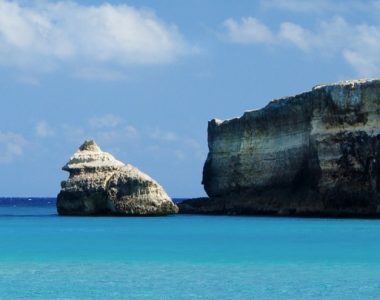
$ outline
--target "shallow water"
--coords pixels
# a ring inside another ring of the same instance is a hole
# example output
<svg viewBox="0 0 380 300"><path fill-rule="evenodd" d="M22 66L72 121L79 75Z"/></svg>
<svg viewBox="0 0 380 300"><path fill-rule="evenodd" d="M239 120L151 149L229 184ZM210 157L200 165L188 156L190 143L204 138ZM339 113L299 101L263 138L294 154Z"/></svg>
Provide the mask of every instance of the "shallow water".
<svg viewBox="0 0 380 300"><path fill-rule="evenodd" d="M3 203L0 208L0 299L216 299L378 299L380 295L380 220L352 220L254 217L180 216L144 218L132 217L60 217L56 215L54 203L13 205Z"/></svg>

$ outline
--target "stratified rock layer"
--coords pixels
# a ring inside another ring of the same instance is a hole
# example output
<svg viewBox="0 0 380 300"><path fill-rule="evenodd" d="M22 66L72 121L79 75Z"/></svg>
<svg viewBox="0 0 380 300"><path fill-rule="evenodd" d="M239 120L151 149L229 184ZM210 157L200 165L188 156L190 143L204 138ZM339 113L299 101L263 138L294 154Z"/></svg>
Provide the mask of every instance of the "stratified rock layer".
<svg viewBox="0 0 380 300"><path fill-rule="evenodd" d="M262 214L356 216L380 216L380 80L341 81L336 84L317 86L311 91L295 96L272 101L263 109L246 112L242 117L225 121L215 120L209 121L208 132L209 152L203 173L204 188L211 199L202 199L186 201L180 205L180 212L185 213Z"/></svg>
<svg viewBox="0 0 380 300"><path fill-rule="evenodd" d="M101 151L94 141L86 141L70 159L70 160L62 169L70 173L69 179L61 183L61 190L57 198L57 209L59 214L64 215L164 215L173 214L178 212L178 208L172 201L161 186L154 180L131 165L125 165L121 162L115 159L111 154Z"/></svg>

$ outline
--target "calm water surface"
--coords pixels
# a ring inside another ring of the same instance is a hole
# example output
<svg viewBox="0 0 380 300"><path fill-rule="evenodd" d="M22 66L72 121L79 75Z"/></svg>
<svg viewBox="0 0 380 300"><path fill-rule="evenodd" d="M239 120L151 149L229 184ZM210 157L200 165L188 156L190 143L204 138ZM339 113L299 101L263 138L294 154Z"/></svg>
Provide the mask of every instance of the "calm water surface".
<svg viewBox="0 0 380 300"><path fill-rule="evenodd" d="M380 220L348 220L256 217L179 216L146 218L130 217L57 217L54 202L30 200L32 202L0 202L0 299L380 299Z"/></svg>

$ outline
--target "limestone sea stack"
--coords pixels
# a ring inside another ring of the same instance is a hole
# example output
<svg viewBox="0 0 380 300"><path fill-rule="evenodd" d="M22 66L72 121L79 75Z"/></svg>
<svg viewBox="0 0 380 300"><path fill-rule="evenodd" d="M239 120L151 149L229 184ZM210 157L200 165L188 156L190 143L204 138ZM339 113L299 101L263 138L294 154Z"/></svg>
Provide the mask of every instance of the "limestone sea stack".
<svg viewBox="0 0 380 300"><path fill-rule="evenodd" d="M110 154L101 150L92 139L83 143L62 169L69 172L69 178L61 183L61 190L57 198L57 210L60 215L163 215L174 214L178 212L178 208L172 201L163 188L155 181L147 175L131 165L123 163L117 160Z"/></svg>
<svg viewBox="0 0 380 300"><path fill-rule="evenodd" d="M224 121L214 119L208 123L208 141L209 151L203 172L203 185L210 198L185 201L180 206L181 213L240 214L320 215L325 216L367 216L380 217L380 80L353 80L317 86L310 91L294 96L271 101L264 109L245 112L242 117Z"/></svg>

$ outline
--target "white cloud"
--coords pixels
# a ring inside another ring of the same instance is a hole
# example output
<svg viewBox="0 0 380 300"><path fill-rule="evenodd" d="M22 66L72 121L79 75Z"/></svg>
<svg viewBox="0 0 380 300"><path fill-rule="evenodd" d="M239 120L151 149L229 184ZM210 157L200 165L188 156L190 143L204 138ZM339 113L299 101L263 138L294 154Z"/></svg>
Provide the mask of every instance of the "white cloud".
<svg viewBox="0 0 380 300"><path fill-rule="evenodd" d="M351 11L356 11L361 10L365 11L371 8L376 6L377 1L343 0L317 0L319 1L311 0L260 0L260 6L265 9L278 10L288 11L295 13L306 13L310 14L323 13L341 13Z"/></svg>
<svg viewBox="0 0 380 300"><path fill-rule="evenodd" d="M323 0L314 1L306 0L285 0L287 1L279 0L261 0L261 6L267 9L287 10L294 12L314 12L322 10L330 10L334 7L333 3Z"/></svg>
<svg viewBox="0 0 380 300"><path fill-rule="evenodd" d="M95 128L113 128L119 126L123 121L121 118L112 114L107 114L100 116L96 116L89 119L88 124L89 122L90 127Z"/></svg>
<svg viewBox="0 0 380 300"><path fill-rule="evenodd" d="M19 1L0 0L0 64L42 71L51 71L63 64L76 63L80 62L83 66L106 63L122 66L129 64L159 64L171 62L181 55L189 51L188 46L175 26L164 22L151 11L146 9L138 9L125 4L116 5L106 4L95 6L87 6L71 1L54 2L44 1L29 2ZM83 77L87 73L82 70L78 75Z"/></svg>
<svg viewBox="0 0 380 300"><path fill-rule="evenodd" d="M296 24L288 22L285 22L281 24L279 33L278 34L279 39L293 44L299 48L305 51L309 50L313 43L313 42L314 41L310 40L311 34L310 32L302 27Z"/></svg>
<svg viewBox="0 0 380 300"><path fill-rule="evenodd" d="M42 138L54 136L54 131L53 129L46 121L42 120L37 123L35 128L35 132L37 136Z"/></svg>
<svg viewBox="0 0 380 300"><path fill-rule="evenodd" d="M226 30L225 35L230 42L244 44L255 44L259 43L272 46L283 47L287 45L291 45L311 55L323 55L336 56L341 58L354 68L360 76L380 76L380 58L378 54L380 51L380 25L358 24L349 24L343 17L335 17L327 21L321 21L316 28L307 28L299 24L288 22L284 22L280 24L278 31L268 31L268 27L259 21L251 22L245 21L250 18L243 18L240 22L229 19L222 24L228 22L234 26L225 26ZM257 24L261 24L260 27L265 28L264 33L269 38L253 38L245 33L257 31Z"/></svg>
<svg viewBox="0 0 380 300"><path fill-rule="evenodd" d="M13 162L14 160L15 159L23 154L24 148L27 143L24 137L21 135L11 132L4 132L0 131L0 164L4 164Z"/></svg>
<svg viewBox="0 0 380 300"><path fill-rule="evenodd" d="M347 43L351 43L351 45L343 48L342 52L344 59L358 71L358 73L364 76L380 76L380 59L379 55L380 51L380 26L360 25L350 29L355 38L351 41L347 40Z"/></svg>
<svg viewBox="0 0 380 300"><path fill-rule="evenodd" d="M242 18L240 22L236 21L233 19L228 19L223 22L223 27L226 28L226 38L230 41L236 43L246 44L253 43L271 43L274 37L270 29L265 25L256 19L251 17L246 18Z"/></svg>
<svg viewBox="0 0 380 300"><path fill-rule="evenodd" d="M231 43L246 44L256 44L277 45L284 42L292 44L303 50L308 50L313 42L312 39L311 33L300 25L289 22L285 22L281 23L278 32L272 31L270 28L260 21L251 17L243 18L240 20L228 19L223 22L223 27L226 29L225 34L226 39Z"/></svg>
<svg viewBox="0 0 380 300"><path fill-rule="evenodd" d="M379 74L379 60L375 56L369 57L364 56L357 52L348 50L346 50L342 52L345 59L345 60L357 70L359 74L367 75L375 74Z"/></svg>

